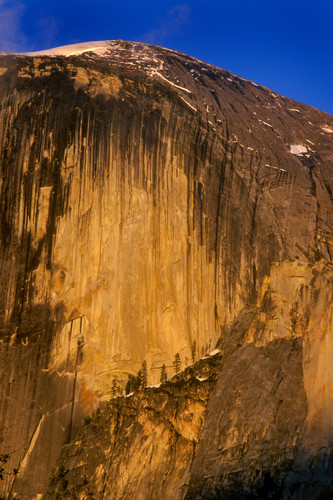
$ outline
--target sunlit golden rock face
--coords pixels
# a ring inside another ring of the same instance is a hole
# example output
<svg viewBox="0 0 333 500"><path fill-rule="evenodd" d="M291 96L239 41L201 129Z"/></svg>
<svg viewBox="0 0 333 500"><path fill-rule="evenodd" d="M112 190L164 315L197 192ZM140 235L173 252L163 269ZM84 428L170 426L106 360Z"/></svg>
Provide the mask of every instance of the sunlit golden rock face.
<svg viewBox="0 0 333 500"><path fill-rule="evenodd" d="M4 453L10 453L3 493L29 498L44 492L62 444L74 437L84 418L110 398L113 380L123 387L129 374L135 374L146 360L149 385L158 383L163 363L171 377L173 357L179 352L183 368L192 358L192 346L196 343L195 358L202 357L218 343L226 359L236 362L238 349L256 366L275 345L281 354L281 371L288 365L288 348L297 345L296 384L290 396L302 413L296 424L299 447L315 454L332 443L332 276L332 199L333 118L317 110L275 94L265 88L187 56L168 50L134 43L112 42L107 55L53 56L0 56L0 165L1 269L0 282L2 439ZM207 459L222 464L207 487L217 488L218 477L227 477L229 453L220 461L221 437L216 438L208 456L204 444L194 447L185 482L194 495L199 493ZM244 432L254 444L265 431L251 431L235 424L223 443L223 450L244 446ZM241 389L236 380L227 409L246 416L249 408L242 405ZM202 431L207 438L218 416L207 407L209 418ZM267 435L280 436L272 431L275 420L267 417L263 426ZM273 360L266 374L274 374L280 365ZM190 481L190 466L198 449L198 454ZM247 383L253 391L255 368ZM297 447L291 435L288 447ZM279 407L272 403L272 415Z"/></svg>

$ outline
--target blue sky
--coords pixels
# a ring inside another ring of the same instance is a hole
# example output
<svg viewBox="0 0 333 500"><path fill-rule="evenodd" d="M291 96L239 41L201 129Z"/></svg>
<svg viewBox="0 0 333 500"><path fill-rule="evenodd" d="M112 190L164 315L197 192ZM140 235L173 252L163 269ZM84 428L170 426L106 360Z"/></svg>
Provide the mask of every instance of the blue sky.
<svg viewBox="0 0 333 500"><path fill-rule="evenodd" d="M38 50L77 42L114 39L136 40L176 49L266 86L275 91L333 114L333 0L183 0L178 1L154 0L0 0L0 51L23 51Z"/></svg>

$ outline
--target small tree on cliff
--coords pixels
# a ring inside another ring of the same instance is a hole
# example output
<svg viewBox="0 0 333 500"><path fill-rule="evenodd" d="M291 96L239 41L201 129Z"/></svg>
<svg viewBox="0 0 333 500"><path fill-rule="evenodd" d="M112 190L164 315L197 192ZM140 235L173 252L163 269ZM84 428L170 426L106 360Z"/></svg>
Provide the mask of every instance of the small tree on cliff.
<svg viewBox="0 0 333 500"><path fill-rule="evenodd" d="M115 397L117 392L117 384L115 380L116 379L113 379L111 387L111 397Z"/></svg>
<svg viewBox="0 0 333 500"><path fill-rule="evenodd" d="M147 370L147 364L145 360L144 360L142 364L141 369L138 374L138 375L140 378L140 388L147 386L148 379Z"/></svg>
<svg viewBox="0 0 333 500"><path fill-rule="evenodd" d="M138 378L131 374L130 375L129 373L128 378L125 388L125 393L127 394L131 394L129 393L133 392L139 388L139 385Z"/></svg>
<svg viewBox="0 0 333 500"><path fill-rule="evenodd" d="M128 376L128 379L125 386L125 394L128 395L131 391L130 376Z"/></svg>
<svg viewBox="0 0 333 500"><path fill-rule="evenodd" d="M118 395L118 396L123 394L123 390L121 386L117 383L115 379L113 379L111 387L111 397L114 397ZM126 386L127 388L127 383Z"/></svg>
<svg viewBox="0 0 333 500"><path fill-rule="evenodd" d="M128 375L128 379L125 388L125 392L126 394L130 394L130 393L140 389L141 387L145 387L147 384L147 371L146 362L144 361L142 365L142 367L138 372L136 376L135 376L131 374Z"/></svg>
<svg viewBox="0 0 333 500"><path fill-rule="evenodd" d="M19 470L18 468L14 468L12 472L8 471L8 472L5 471L5 467L7 463L10 458L10 455L8 454L0 454L0 480L4 480L5 479L4 475L11 476L13 473L14 477L18 474Z"/></svg>
<svg viewBox="0 0 333 500"><path fill-rule="evenodd" d="M132 390L132 385L131 380L133 376L134 375L128 375L128 379L125 386L125 393L126 395L130 393Z"/></svg>
<svg viewBox="0 0 333 500"><path fill-rule="evenodd" d="M139 370L136 376L133 377L133 382L132 391L135 391L140 389L141 383L141 370Z"/></svg>
<svg viewBox="0 0 333 500"><path fill-rule="evenodd" d="M167 380L167 372L165 364L163 364L161 370L160 377L160 381L161 383L165 383Z"/></svg>
<svg viewBox="0 0 333 500"><path fill-rule="evenodd" d="M196 357L197 345L196 341L194 340L192 344L191 351L192 357L192 361L194 362Z"/></svg>
<svg viewBox="0 0 333 500"><path fill-rule="evenodd" d="M9 459L9 454L1 454L0 457L0 480L2 480L4 479L5 469L4 465L7 464L7 463Z"/></svg>
<svg viewBox="0 0 333 500"><path fill-rule="evenodd" d="M174 358L173 365L173 369L175 374L178 374L180 372L181 368L181 363L180 354L178 353L176 353Z"/></svg>

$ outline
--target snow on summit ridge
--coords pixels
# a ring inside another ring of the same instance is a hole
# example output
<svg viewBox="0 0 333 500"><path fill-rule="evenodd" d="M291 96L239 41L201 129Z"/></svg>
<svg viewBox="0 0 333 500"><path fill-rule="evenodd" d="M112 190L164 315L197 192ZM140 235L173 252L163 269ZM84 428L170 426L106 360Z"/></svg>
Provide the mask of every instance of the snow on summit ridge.
<svg viewBox="0 0 333 500"><path fill-rule="evenodd" d="M99 55L104 55L110 47L111 43L110 41L96 41L92 42L84 42L76 44L72 44L53 48L40 51L23 53L22 55L37 56L60 56L58 55L67 56L80 55L86 52L93 52Z"/></svg>
<svg viewBox="0 0 333 500"><path fill-rule="evenodd" d="M140 42L119 40L113 40L82 42L75 44L66 45L39 51L17 53L14 55L35 57L46 56L51 57L62 56L66 57L77 56L81 56L103 58L116 61L119 64L129 67L134 66L143 67L149 75L165 80L165 76L160 73L164 68L165 57L169 55L178 58L182 61L186 60L185 65L194 64L200 66L192 76L197 80L197 74L203 71L222 72L228 75L231 82L233 77L246 81L258 87L256 83L223 70L206 62L173 49ZM186 92L190 92L187 89L168 79L167 81L172 85Z"/></svg>
<svg viewBox="0 0 333 500"><path fill-rule="evenodd" d="M263 86L179 51L147 43L117 39L111 40L82 42L33 52L17 53L16 56L43 57L73 57L80 56L84 58L97 61L102 59L116 67L131 71L136 70L142 71L150 78L173 88L187 107L196 113L200 112L210 126L214 128L219 127L222 121L216 117L216 99L212 96L222 88L235 95L246 86L251 85L247 89L249 98L261 102L257 94L264 92L267 105L272 107L271 109L284 107L287 102L290 112L302 113L303 109L302 104L275 93ZM297 141L294 137L289 148L290 153L300 158L307 155L308 151L301 140ZM254 112L253 121L259 125L274 131L274 125L266 115L259 119L259 113ZM327 119L321 123L322 135L329 135L333 132L333 128Z"/></svg>
<svg viewBox="0 0 333 500"><path fill-rule="evenodd" d="M66 45L44 50L39 51L19 53L18 55L39 56L67 56L67 57L85 54L85 53L90 52L100 56L107 56L112 54L110 52L126 50L138 54L149 52L151 56L152 51L160 50L174 53L182 56L186 55L175 50L144 43L120 40L107 40L105 41L100 41L82 42L75 44Z"/></svg>

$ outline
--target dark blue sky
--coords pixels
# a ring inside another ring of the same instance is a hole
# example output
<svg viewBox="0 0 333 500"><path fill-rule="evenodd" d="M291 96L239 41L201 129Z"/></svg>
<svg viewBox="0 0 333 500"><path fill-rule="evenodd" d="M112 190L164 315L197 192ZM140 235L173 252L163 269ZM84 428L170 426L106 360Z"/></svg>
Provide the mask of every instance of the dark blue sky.
<svg viewBox="0 0 333 500"><path fill-rule="evenodd" d="M120 39L142 41L176 49L266 86L279 93L314 106L333 115L333 0L181 0L177 1L155 0L0 0L0 51L22 51L39 50L56 46L85 41Z"/></svg>

